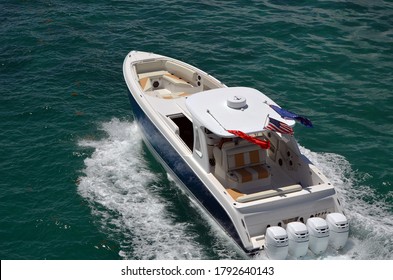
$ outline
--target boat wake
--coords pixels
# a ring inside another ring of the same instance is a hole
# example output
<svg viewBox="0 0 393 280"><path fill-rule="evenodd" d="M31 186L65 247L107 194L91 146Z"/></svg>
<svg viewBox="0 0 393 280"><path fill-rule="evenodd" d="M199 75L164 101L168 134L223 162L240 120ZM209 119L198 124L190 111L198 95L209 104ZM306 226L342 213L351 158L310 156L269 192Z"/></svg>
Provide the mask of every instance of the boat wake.
<svg viewBox="0 0 393 280"><path fill-rule="evenodd" d="M200 245L195 242L193 234L187 231L188 224L175 222L173 218L166 210L171 202L165 201L153 192L159 179L154 172L149 169L144 158L142 140L136 124L114 119L102 125L101 129L109 135L102 140L81 140L78 144L83 147L94 148L92 155L85 159L84 176L80 178L78 190L81 195L90 202L93 215L98 217L104 232L114 239L119 238L120 255L124 259L200 259L204 257Z"/></svg>
<svg viewBox="0 0 393 280"><path fill-rule="evenodd" d="M194 201L191 205L202 219L201 226L207 227L209 241L200 238L192 224L193 220L179 222L175 214L167 209L173 209L176 202L164 198L159 190L162 186L162 174L158 174L149 167L143 147L141 135L135 123L115 119L102 124L101 128L108 136L98 140L80 140L78 144L82 147L95 149L89 158L85 159L84 176L80 178L78 192L90 203L93 215L98 219L105 234L119 243L121 257L127 259L207 259L211 258L232 259L241 257L229 238ZM348 242L341 252L337 252L330 248L322 255L318 256L308 254L304 259L393 259L393 244L391 240L393 233L393 216L386 205L373 194L372 188L362 185L360 175L351 169L350 163L341 155L326 153L316 153L300 146L302 152L327 176L336 187L350 223L350 236ZM175 181L166 179L164 184L175 185ZM256 258L265 258L264 253ZM173 190L178 186L168 186ZM363 197L368 197L367 203Z"/></svg>
<svg viewBox="0 0 393 280"><path fill-rule="evenodd" d="M379 198L371 187L363 184L363 179L370 175L360 173L352 169L350 164L344 157L337 154L327 153L315 153L305 148L301 147L301 151L328 177L335 186L347 217L350 223L350 234L348 242L340 254L333 251L329 251L321 258L354 259L375 259L379 260L388 259L393 259L393 214L389 209L389 205Z"/></svg>

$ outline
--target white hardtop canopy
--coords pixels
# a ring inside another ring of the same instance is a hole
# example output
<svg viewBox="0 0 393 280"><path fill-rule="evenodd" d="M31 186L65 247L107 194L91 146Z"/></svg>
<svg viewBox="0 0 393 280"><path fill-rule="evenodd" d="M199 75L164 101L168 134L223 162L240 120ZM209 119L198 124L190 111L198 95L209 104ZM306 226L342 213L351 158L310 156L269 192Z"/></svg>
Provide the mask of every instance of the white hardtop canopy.
<svg viewBox="0 0 393 280"><path fill-rule="evenodd" d="M290 126L294 126L295 120L285 120L268 105L278 105L267 96L256 89L244 87L230 87L226 88L215 89L194 94L187 98L186 105L194 120L215 134L221 137L233 137L233 135L225 130L239 130L247 134L254 134L265 130L269 116L275 119L285 123Z"/></svg>

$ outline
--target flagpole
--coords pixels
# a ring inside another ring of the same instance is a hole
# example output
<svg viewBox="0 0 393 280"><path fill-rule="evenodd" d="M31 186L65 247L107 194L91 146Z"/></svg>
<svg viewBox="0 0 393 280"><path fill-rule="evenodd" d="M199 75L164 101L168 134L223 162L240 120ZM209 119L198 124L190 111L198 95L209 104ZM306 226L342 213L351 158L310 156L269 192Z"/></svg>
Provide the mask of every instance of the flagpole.
<svg viewBox="0 0 393 280"><path fill-rule="evenodd" d="M265 129L267 125L269 117L269 114L267 114L267 116L265 120L263 128Z"/></svg>

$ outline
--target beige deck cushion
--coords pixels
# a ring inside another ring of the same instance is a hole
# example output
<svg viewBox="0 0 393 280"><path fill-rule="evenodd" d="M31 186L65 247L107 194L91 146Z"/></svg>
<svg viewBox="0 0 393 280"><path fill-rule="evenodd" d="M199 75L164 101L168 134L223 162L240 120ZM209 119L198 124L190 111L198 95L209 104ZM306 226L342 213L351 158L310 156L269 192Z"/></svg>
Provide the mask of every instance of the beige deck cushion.
<svg viewBox="0 0 393 280"><path fill-rule="evenodd" d="M191 82L196 80L197 73L191 69L180 64L176 62L171 61L167 61L165 64L165 66L168 72L173 74L183 79L184 80Z"/></svg>
<svg viewBox="0 0 393 280"><path fill-rule="evenodd" d="M228 153L228 170L238 169L246 166L250 166L260 164L265 162L266 160L266 150L262 150L259 146L255 145L250 145L244 148L240 147L239 148L239 149L234 152L230 151L226 152Z"/></svg>
<svg viewBox="0 0 393 280"><path fill-rule="evenodd" d="M139 77L137 78L142 79L146 77L152 78L155 77L160 77L166 74L168 74L168 71L160 70L161 71L157 71L142 73L137 76Z"/></svg>
<svg viewBox="0 0 393 280"><path fill-rule="evenodd" d="M163 78L169 82L173 83L174 84L189 84L186 81L172 74L168 74L170 73L163 75Z"/></svg>
<svg viewBox="0 0 393 280"><path fill-rule="evenodd" d="M228 175L230 179L239 183L245 183L254 180L264 179L269 177L269 173L267 169L264 166L260 165L254 165L256 166L252 166L236 169L235 169L229 172Z"/></svg>

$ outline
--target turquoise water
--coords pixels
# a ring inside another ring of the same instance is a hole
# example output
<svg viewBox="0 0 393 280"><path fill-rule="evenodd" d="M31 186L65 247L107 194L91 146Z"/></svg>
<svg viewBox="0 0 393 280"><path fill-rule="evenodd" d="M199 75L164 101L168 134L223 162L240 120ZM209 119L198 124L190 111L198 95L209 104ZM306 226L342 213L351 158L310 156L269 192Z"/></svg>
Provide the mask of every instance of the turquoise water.
<svg viewBox="0 0 393 280"><path fill-rule="evenodd" d="M312 129L296 126L295 133L303 152L316 163L337 187L351 223L350 241L341 254L330 251L321 256L309 258L336 259L393 259L393 112L393 3L389 1L172 1L168 0L146 1L35 1L22 0L0 2L0 79L1 83L0 162L0 259L240 259L244 257L214 223L192 202L185 196L143 145L130 108L122 72L122 61L130 50L150 51L183 60L204 70L230 86L251 86L263 91L283 107L308 116L316 126Z"/></svg>

